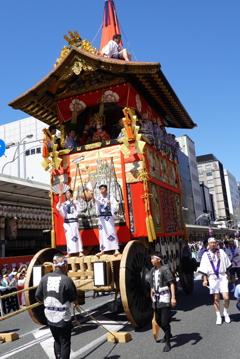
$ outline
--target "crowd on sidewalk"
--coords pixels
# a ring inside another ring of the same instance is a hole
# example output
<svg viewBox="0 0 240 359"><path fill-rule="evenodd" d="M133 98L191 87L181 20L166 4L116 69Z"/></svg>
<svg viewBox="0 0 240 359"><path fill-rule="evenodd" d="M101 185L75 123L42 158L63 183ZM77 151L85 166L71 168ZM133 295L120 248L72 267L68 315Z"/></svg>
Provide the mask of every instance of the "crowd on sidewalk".
<svg viewBox="0 0 240 359"><path fill-rule="evenodd" d="M19 290L24 288L25 280L28 266L26 265L28 264L23 264L18 268L14 266L11 268L7 266L3 266L0 270L0 290L6 288L11 288L15 287ZM20 293L22 294L19 294L19 304L21 305L25 305L25 298L24 293Z"/></svg>

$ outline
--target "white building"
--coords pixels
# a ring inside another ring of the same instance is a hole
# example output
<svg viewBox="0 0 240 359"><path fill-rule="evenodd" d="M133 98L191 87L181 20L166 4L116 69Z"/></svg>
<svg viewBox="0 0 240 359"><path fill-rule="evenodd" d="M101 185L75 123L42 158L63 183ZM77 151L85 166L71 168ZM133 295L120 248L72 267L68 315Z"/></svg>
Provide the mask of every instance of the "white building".
<svg viewBox="0 0 240 359"><path fill-rule="evenodd" d="M198 171L199 181L208 187L210 193L213 194L214 202L214 206L216 215L216 219L223 219L226 221L230 220L230 216L229 209L226 187L222 163L212 154L207 154L205 155L197 156Z"/></svg>
<svg viewBox="0 0 240 359"><path fill-rule="evenodd" d="M192 190L190 173L188 157L181 151L179 151L178 156L178 168L181 181L182 204L183 214L184 220L186 224L194 224L196 219L194 205L193 195Z"/></svg>
<svg viewBox="0 0 240 359"><path fill-rule="evenodd" d="M235 224L240 223L240 199L238 185L235 177L226 169L224 169L224 174L226 186L227 195L230 215Z"/></svg>
<svg viewBox="0 0 240 359"><path fill-rule="evenodd" d="M201 196L199 181L198 174L197 163L195 149L195 145L193 141L186 135L181 136L175 139L179 142L181 151L188 157L190 175L192 191L194 207L195 215L195 219L197 219L203 212L203 206Z"/></svg>
<svg viewBox="0 0 240 359"><path fill-rule="evenodd" d="M0 173L3 174L16 177L30 181L40 182L42 183L49 184L51 175L42 168L41 163L43 160L41 153L42 141L44 135L41 129L46 128L46 124L32 117L27 118L0 126L0 137L5 143L7 147L5 153L1 158L0 163Z"/></svg>

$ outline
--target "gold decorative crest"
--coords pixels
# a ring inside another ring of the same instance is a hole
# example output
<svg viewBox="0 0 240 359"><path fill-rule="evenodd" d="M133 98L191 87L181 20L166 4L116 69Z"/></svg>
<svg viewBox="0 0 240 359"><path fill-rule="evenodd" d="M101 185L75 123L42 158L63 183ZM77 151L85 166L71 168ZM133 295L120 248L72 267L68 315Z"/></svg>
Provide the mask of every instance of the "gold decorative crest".
<svg viewBox="0 0 240 359"><path fill-rule="evenodd" d="M100 51L97 50L97 48L93 47L89 41L85 39L86 40L82 40L78 32L74 30L74 34L71 30L68 30L69 37L66 35L63 36L66 41L68 42L68 46L64 46L60 54L60 57L56 59L56 63L54 65L55 68L65 57L71 49L72 47L76 47L89 52L96 54L100 54Z"/></svg>

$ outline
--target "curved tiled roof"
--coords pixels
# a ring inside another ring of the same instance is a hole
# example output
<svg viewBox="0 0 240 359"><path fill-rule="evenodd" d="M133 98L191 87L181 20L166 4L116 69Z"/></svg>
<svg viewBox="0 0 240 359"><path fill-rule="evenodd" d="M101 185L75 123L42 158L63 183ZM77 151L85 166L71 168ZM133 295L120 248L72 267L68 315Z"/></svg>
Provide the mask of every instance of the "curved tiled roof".
<svg viewBox="0 0 240 359"><path fill-rule="evenodd" d="M13 108L21 110L29 115L34 117L44 122L49 125L58 124L57 112L56 109L58 100L75 96L92 91L123 83L130 83L159 115L164 119L167 126L175 128L192 128L196 126L177 96L161 70L161 66L159 63L139 62L128 62L121 60L110 59L102 56L93 54L84 50L74 47L69 52L63 60L44 78L37 84L28 91L13 101L8 104ZM91 77L91 81L87 80Z"/></svg>

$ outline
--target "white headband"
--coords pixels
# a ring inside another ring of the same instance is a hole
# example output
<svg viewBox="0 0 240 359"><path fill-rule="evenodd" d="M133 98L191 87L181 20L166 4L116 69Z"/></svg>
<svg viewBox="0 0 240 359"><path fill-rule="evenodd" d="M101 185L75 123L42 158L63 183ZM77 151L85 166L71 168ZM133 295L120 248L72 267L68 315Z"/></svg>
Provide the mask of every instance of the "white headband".
<svg viewBox="0 0 240 359"><path fill-rule="evenodd" d="M152 257L156 259L160 259L160 260L162 259L158 256L154 255Z"/></svg>
<svg viewBox="0 0 240 359"><path fill-rule="evenodd" d="M64 258L62 262L56 263L54 263L54 267L62 267L66 264L68 263L66 258Z"/></svg>

